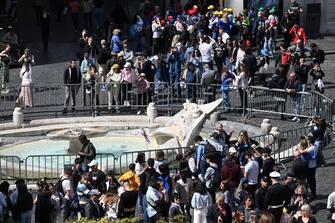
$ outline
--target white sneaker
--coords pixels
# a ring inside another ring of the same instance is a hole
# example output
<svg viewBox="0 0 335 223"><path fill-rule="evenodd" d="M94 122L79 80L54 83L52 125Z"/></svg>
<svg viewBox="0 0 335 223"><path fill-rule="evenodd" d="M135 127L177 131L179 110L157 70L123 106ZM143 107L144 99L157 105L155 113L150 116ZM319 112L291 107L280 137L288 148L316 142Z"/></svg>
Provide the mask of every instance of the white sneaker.
<svg viewBox="0 0 335 223"><path fill-rule="evenodd" d="M141 113L140 109L137 113L137 115L140 115Z"/></svg>
<svg viewBox="0 0 335 223"><path fill-rule="evenodd" d="M297 118L296 122L299 123L300 123L300 118Z"/></svg>
<svg viewBox="0 0 335 223"><path fill-rule="evenodd" d="M298 121L296 120L299 118L295 117L290 120L294 121Z"/></svg>

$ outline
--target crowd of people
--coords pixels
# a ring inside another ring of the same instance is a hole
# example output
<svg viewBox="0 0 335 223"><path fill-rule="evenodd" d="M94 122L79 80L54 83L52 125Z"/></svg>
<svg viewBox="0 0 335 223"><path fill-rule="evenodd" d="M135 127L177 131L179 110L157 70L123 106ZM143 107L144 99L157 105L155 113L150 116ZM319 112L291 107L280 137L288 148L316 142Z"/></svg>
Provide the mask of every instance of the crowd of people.
<svg viewBox="0 0 335 223"><path fill-rule="evenodd" d="M146 157L144 152L139 152L134 163L129 163L129 170L117 176L115 170L103 171L99 169L99 164L96 160L96 149L90 140L84 135L79 136L82 147L73 165L64 167L63 175L55 184L49 183L45 177L37 183L36 193L32 196L23 180L17 180L15 191L9 190L9 182L3 181L0 185L0 222L6 222L11 218L19 222L30 223L33 213L37 222L63 222L67 219L78 219L82 218L95 219L105 218L111 221L119 219L134 217L144 222L155 222L163 218L171 222L177 216L187 222L209 223L213 222L234 223L267 223L316 222L309 203L316 198L316 168L324 163L322 152L325 132L324 119L317 118L311 123L309 136L301 136L299 143L293 147L294 153L294 160L291 168L287 174L283 175L272 156L271 148L262 146L256 141L248 137L247 131L243 130L238 134L237 138L232 137L233 132L227 133L222 124L218 124L215 130L208 139L204 139L200 136L195 137L193 145L172 158L177 161L177 166L171 165L171 157L167 157L163 150L156 150L156 157ZM330 214L334 213L334 195L330 195L329 204ZM35 213L31 212L35 205Z"/></svg>
<svg viewBox="0 0 335 223"><path fill-rule="evenodd" d="M325 88L323 80L325 73L320 69L325 57L324 52L314 42L307 46L307 39L304 29L300 24L300 14L304 12L297 0L293 0L287 12L280 16L277 7L264 8L264 7L246 9L241 12L234 12L229 8L221 8L215 5L197 5L191 0L181 8L171 4L163 14L160 7L146 0L140 4L138 12L130 24L130 31L122 29L126 25L112 14L106 21L102 23L104 1L72 0L62 6L69 9L73 18L74 32L79 29L78 20L84 18L83 28L75 59L71 60L64 73L64 81L66 96L63 113L66 114L71 97L72 111L75 112L77 94L81 91L82 99L81 105L107 108L109 113L120 113L120 106L139 105L138 114L143 112L142 108L150 102L153 96L161 92L172 93L172 98L186 98L194 102L199 99L198 95L205 95L206 102L213 101L219 88L215 84L221 85L224 111L230 111L231 106L229 93L234 85L240 96L240 107L246 107L248 103L248 86L258 85L276 89L284 89L293 99L294 116L293 121L301 121L298 117L304 106L304 100L298 92L315 91L323 93ZM31 90L26 77L31 75L31 68L25 74L21 71L23 89ZM41 13L49 11L37 0L35 11ZM20 104L24 107L31 107L29 91L21 101L29 101ZM107 91L107 105L100 103L101 91ZM10 50L10 45L0 54L0 58L5 58ZM275 73L270 73L269 64L275 64ZM279 42L277 37L282 33L285 41ZM306 62L308 56L313 60ZM203 91L210 94L198 94ZM122 14L122 7L118 13ZM95 113L100 113L98 108ZM311 89L307 86L311 83Z"/></svg>

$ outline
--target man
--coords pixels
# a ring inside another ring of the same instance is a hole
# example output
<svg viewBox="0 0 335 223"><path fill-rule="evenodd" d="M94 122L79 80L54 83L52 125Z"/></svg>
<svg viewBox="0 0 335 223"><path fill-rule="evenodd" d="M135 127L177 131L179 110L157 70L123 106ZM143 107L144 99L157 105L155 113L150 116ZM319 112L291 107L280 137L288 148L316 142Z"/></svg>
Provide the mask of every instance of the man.
<svg viewBox="0 0 335 223"><path fill-rule="evenodd" d="M174 92L175 86L177 89L177 95L179 99L181 95L179 82L180 80L181 65L182 61L180 53L177 49L176 47L172 47L170 52L167 56L166 62L167 62L169 69L170 82L170 86L172 89L173 94Z"/></svg>
<svg viewBox="0 0 335 223"><path fill-rule="evenodd" d="M124 180L123 183L124 192L121 194L118 206L118 210L117 217L118 219L134 217L135 215L135 210L138 196L138 192L132 188L130 187L130 183L128 180Z"/></svg>
<svg viewBox="0 0 335 223"><path fill-rule="evenodd" d="M132 191L133 190L138 191L139 187L141 182L139 176L136 175L135 170L135 165L136 164L132 163L130 164L129 165L129 170L125 173L119 177L119 181L121 184L125 181L127 180Z"/></svg>
<svg viewBox="0 0 335 223"><path fill-rule="evenodd" d="M290 197L292 197L299 183L297 182L296 177L295 179L293 173L289 172L286 176L284 181L284 185L286 185L289 189L290 193L289 194Z"/></svg>
<svg viewBox="0 0 335 223"><path fill-rule="evenodd" d="M245 152L245 157L247 161L247 164L245 165L244 172L244 177L247 179L248 183L247 191L253 196L257 188L258 182L259 169L259 165L257 161L253 160L252 152L249 150Z"/></svg>
<svg viewBox="0 0 335 223"><path fill-rule="evenodd" d="M128 48L128 46L127 42L124 42L122 46L123 46L123 50L121 52L123 53L125 62L131 62L132 64L134 57L134 52Z"/></svg>
<svg viewBox="0 0 335 223"><path fill-rule="evenodd" d="M300 14L303 13L303 10L300 4L296 2L298 1L296 0L291 0L291 3L293 3L289 6L288 13L292 21L297 24L300 24Z"/></svg>
<svg viewBox="0 0 335 223"><path fill-rule="evenodd" d="M261 186L256 190L255 195L255 207L257 212L259 213L259 212L264 210L264 200L267 189L269 187L270 183L270 178L268 176L264 176L261 180Z"/></svg>
<svg viewBox="0 0 335 223"><path fill-rule="evenodd" d="M198 171L199 171L202 179L204 178L206 171L208 165L205 158L205 148L206 150L203 139L201 136L196 136L195 138L196 156L196 167Z"/></svg>
<svg viewBox="0 0 335 223"><path fill-rule="evenodd" d="M147 221L148 223L149 219L146 209L148 206L147 200L146 199L146 195L149 185L150 179L158 179L159 173L157 173L154 167L155 162L154 159L150 158L147 161L147 167L146 167L144 172L139 176L140 178L140 185L139 190L142 195L143 195L143 199L142 204L143 202L144 215L144 219L146 223Z"/></svg>
<svg viewBox="0 0 335 223"><path fill-rule="evenodd" d="M80 161L81 159L82 171L84 172L88 172L88 165L91 161L95 159L96 155L96 150L93 144L87 139L86 135L83 134L79 136L78 140L81 142L82 146L81 150L76 154L79 155Z"/></svg>
<svg viewBox="0 0 335 223"><path fill-rule="evenodd" d="M205 36L202 41L202 42L199 46L199 50L200 52L203 65L204 67L206 63L207 64L208 64L210 69L213 70L213 66L214 52L213 48L209 42L209 38L206 36Z"/></svg>
<svg viewBox="0 0 335 223"><path fill-rule="evenodd" d="M150 178L148 189L146 193L146 198L148 205L146 209L149 219L149 223L153 223L160 219L163 215L163 211L161 207L166 203L166 198L163 193L160 192L159 189L160 186L158 181L156 180L158 179Z"/></svg>
<svg viewBox="0 0 335 223"><path fill-rule="evenodd" d="M102 48L97 57L97 61L99 66L98 71L99 71L99 75L101 78L102 83L105 83L106 79L106 75L109 70L107 70L107 62L111 57L111 52L108 46L107 40L103 39L101 41L101 48ZM103 87L104 90L105 88L105 86L101 86Z"/></svg>
<svg viewBox="0 0 335 223"><path fill-rule="evenodd" d="M210 194L212 198L213 202L215 199L215 194L216 188L218 188L220 184L221 180L220 179L220 175L219 171L218 166L216 163L217 158L215 153L207 153L205 159L206 157L206 162L208 163L208 167L206 170L205 177L204 175L204 180L207 190Z"/></svg>
<svg viewBox="0 0 335 223"><path fill-rule="evenodd" d="M88 219L96 219L96 220L101 218L104 217L104 211L102 207L99 203L99 195L101 194L98 190L94 189L92 189L89 194L90 196L90 200L85 206L85 217Z"/></svg>
<svg viewBox="0 0 335 223"><path fill-rule="evenodd" d="M96 160L92 160L88 165L90 168L91 166L91 170L89 173L89 180L91 184L93 189L97 189L99 191L103 193L106 192L106 183L105 185L106 178L105 173L98 169L98 163Z"/></svg>
<svg viewBox="0 0 335 223"><path fill-rule="evenodd" d="M250 195L246 195L244 199L244 204L239 208L240 210L243 214L245 218L245 222L249 222L249 220L251 220L252 211L253 212L255 212L254 207L253 209L254 204L254 200L253 196L249 194Z"/></svg>
<svg viewBox="0 0 335 223"><path fill-rule="evenodd" d="M88 37L88 41L84 48L84 53L88 53L89 57L89 58L92 62L92 64L96 64L97 61L96 61L98 53L99 53L98 49L94 43L93 36L89 36L91 37Z"/></svg>
<svg viewBox="0 0 335 223"><path fill-rule="evenodd" d="M288 204L290 203L289 190L287 186L279 184L280 173L274 171L270 173L270 177L272 182L272 185L267 189L264 200L264 208L265 210L269 210L275 217L276 222L280 222L280 221L282 214L283 207Z"/></svg>
<svg viewBox="0 0 335 223"><path fill-rule="evenodd" d="M217 133L220 135L221 142L224 148L228 147L230 144L230 140L231 136L234 131L233 129L228 135L227 133L224 129L224 127L222 123L221 123L217 125L215 131Z"/></svg>
<svg viewBox="0 0 335 223"><path fill-rule="evenodd" d="M265 147L262 151L263 162L262 167L260 171L260 173L262 176L266 176L269 177L269 174L272 172L275 165L275 161L271 156L271 149L269 147Z"/></svg>
<svg viewBox="0 0 335 223"><path fill-rule="evenodd" d="M71 169L65 167L64 172L60 180L61 184L61 191L63 195L65 200L64 215L64 220L65 220L69 217L71 212L70 207L71 202L74 194L73 187L73 180L71 176Z"/></svg>
<svg viewBox="0 0 335 223"><path fill-rule="evenodd" d="M210 85L214 84L215 77L215 73L214 70L211 69L210 64L207 64L207 62L204 66L204 73L203 73L201 78L200 85L202 86L204 94L210 92ZM215 87L211 86L213 91L212 93L213 93L212 97L210 96L207 97L207 102L209 102L214 101L215 97L214 98L215 93L214 88Z"/></svg>
<svg viewBox="0 0 335 223"><path fill-rule="evenodd" d="M79 84L81 84L81 78L78 70L76 66L76 62L73 58L70 62L69 67L65 69L63 77L64 82L65 86L65 93L66 97L64 103L63 115L67 114L67 108L69 105L70 98L71 96L72 102L72 112L75 112L76 101L76 97L77 91Z"/></svg>
<svg viewBox="0 0 335 223"><path fill-rule="evenodd" d="M265 25L264 12L258 12L258 17L255 21L253 27L253 32L252 30L253 36L253 37L257 46L257 52L259 53L261 50L264 44L265 30Z"/></svg>
<svg viewBox="0 0 335 223"><path fill-rule="evenodd" d="M153 19L151 29L152 27L152 34L153 32L152 39L153 37L152 48L152 54L154 55L158 55L160 53L161 49L160 50L161 42L160 44L161 38L161 33L162 27L160 23L160 20L158 16L155 16Z"/></svg>
<svg viewBox="0 0 335 223"><path fill-rule="evenodd" d="M221 181L222 181L226 184L228 184L229 188L237 188L238 184L239 186L240 172L240 166L236 159L236 154L237 152L235 147L231 147L230 149L229 147L229 153L228 157L224 163L224 164L221 170Z"/></svg>
<svg viewBox="0 0 335 223"><path fill-rule="evenodd" d="M214 223L218 222L217 220L221 215L221 219L223 216L224 218L222 222L228 222L226 223L232 222L232 211L230 206L226 203L225 202L225 197L223 193L222 192L218 192L215 197L216 199L215 198L216 203L212 205L208 208L207 218L207 222L210 223Z"/></svg>

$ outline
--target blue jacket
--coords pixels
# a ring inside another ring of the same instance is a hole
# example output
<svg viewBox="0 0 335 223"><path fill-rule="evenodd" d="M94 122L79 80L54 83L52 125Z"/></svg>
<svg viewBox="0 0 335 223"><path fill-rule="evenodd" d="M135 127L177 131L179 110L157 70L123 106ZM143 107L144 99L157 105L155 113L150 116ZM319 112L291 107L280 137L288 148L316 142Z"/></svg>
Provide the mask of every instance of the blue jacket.
<svg viewBox="0 0 335 223"><path fill-rule="evenodd" d="M168 54L167 60L166 60L169 67L169 73L170 75L174 75L179 76L181 71L181 58L179 53L177 52L173 54Z"/></svg>

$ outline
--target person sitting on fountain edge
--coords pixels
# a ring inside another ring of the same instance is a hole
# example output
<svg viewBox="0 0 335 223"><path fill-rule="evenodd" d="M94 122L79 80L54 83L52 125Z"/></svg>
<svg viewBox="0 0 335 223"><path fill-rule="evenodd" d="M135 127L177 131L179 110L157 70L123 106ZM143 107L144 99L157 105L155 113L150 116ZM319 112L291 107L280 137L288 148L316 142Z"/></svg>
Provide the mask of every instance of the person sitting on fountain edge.
<svg viewBox="0 0 335 223"><path fill-rule="evenodd" d="M93 144L87 139L86 135L82 134L83 135L80 135L78 139L82 143L82 147L80 151L76 154L78 154L81 161L81 167L83 172L88 172L88 165L91 161L95 159L96 155L96 150Z"/></svg>

